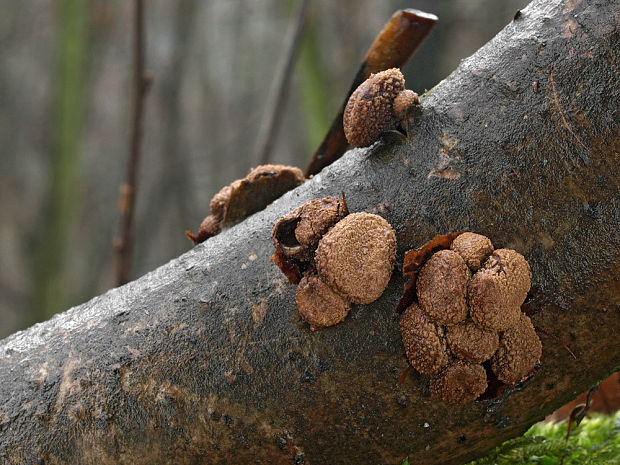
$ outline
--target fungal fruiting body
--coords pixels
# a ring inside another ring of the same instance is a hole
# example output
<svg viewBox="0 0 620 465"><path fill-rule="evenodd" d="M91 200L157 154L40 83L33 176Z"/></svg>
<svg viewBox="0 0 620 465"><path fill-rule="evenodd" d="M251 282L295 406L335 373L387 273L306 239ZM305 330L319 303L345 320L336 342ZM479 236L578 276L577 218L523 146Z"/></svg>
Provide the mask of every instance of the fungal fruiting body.
<svg viewBox="0 0 620 465"><path fill-rule="evenodd" d="M305 181L303 174L299 168L282 165L261 165L252 169L245 178L239 179L224 187L214 195L210 202L210 214L201 223L198 233L194 234L190 231L186 231L186 236L196 245L217 234L225 227L234 225L253 213L263 209L270 203L288 191L296 187Z"/></svg>
<svg viewBox="0 0 620 465"><path fill-rule="evenodd" d="M473 401L487 389L487 368L504 384L513 384L527 378L542 356L542 345L529 318L520 310L530 288L531 274L529 265L522 255L511 249L494 249L490 240L484 236L472 233L462 233L444 246L449 248L435 252L421 267L415 283L418 301L410 304L403 314L400 325L403 344L410 364L422 374L431 375L430 386L431 396L448 403Z"/></svg>
<svg viewBox="0 0 620 465"><path fill-rule="evenodd" d="M345 201L334 196L309 201L280 218L274 225L272 238L276 251L272 259L281 269L292 283L298 283L296 300L300 315L313 329L335 325L342 321L349 311L352 303L371 303L379 297L388 285L396 256L396 234L387 221L380 216L364 212L349 214Z"/></svg>
<svg viewBox="0 0 620 465"><path fill-rule="evenodd" d="M398 68L392 68L372 75L366 80L352 93L346 106L343 117L343 125L346 138L352 146L363 147L371 145L379 136L383 132L393 128L401 121L406 118L408 110L411 106L419 103L417 94L410 90L406 90L404 77Z"/></svg>

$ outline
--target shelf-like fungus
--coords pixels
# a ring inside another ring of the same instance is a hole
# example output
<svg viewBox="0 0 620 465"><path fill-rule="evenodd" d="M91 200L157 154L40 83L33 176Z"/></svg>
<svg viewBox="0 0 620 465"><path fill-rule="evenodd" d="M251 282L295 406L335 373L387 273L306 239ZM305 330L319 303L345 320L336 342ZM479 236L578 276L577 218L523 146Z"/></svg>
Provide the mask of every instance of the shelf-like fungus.
<svg viewBox="0 0 620 465"><path fill-rule="evenodd" d="M487 386L486 371L482 365L465 362L458 359L438 374L432 377L430 383L430 392L432 397L447 403L460 403L473 401L477 398L486 390Z"/></svg>
<svg viewBox="0 0 620 465"><path fill-rule="evenodd" d="M470 362L481 363L491 358L498 348L499 342L499 333L482 330L470 319L468 319L461 323L447 328L446 338L451 352L457 357Z"/></svg>
<svg viewBox="0 0 620 465"><path fill-rule="evenodd" d="M472 272L476 272L491 254L494 248L489 238L482 235L469 232L464 232L456 237L451 244L450 249L458 253L465 261L465 262Z"/></svg>
<svg viewBox="0 0 620 465"><path fill-rule="evenodd" d="M513 384L526 378L534 368L539 361L542 354L542 345L540 340L530 319L522 312L517 324L502 334L499 341L499 348L491 360L491 366L493 371L499 380L507 384Z"/></svg>
<svg viewBox="0 0 620 465"><path fill-rule="evenodd" d="M420 373L429 375L438 373L450 362L451 358L446 346L443 328L431 322L417 304L413 303L404 312L400 322L401 335L407 358L412 366Z"/></svg>
<svg viewBox="0 0 620 465"><path fill-rule="evenodd" d="M460 255L450 250L443 250L436 253L424 264L417 278L417 293L419 304L430 320L434 322L446 325L453 325L465 320L468 314L467 299L467 285L471 276L471 272Z"/></svg>
<svg viewBox="0 0 620 465"><path fill-rule="evenodd" d="M344 111L343 122L345 136L350 144L357 147L363 147L371 145L379 136L383 132L395 127L400 120L404 119L410 106L419 103L418 96L412 91L406 91L404 78L399 68L392 68L372 75L357 88L351 95Z"/></svg>
<svg viewBox="0 0 620 465"><path fill-rule="evenodd" d="M310 324L313 328L333 326L343 321L349 312L351 307L350 303L345 300L335 292L317 276L311 275L302 278L297 288L296 295L296 301L300 315L304 321Z"/></svg>
<svg viewBox="0 0 620 465"><path fill-rule="evenodd" d="M387 221L378 215L361 212L350 214L340 221L320 240L315 256L317 270L322 279L340 294L353 303L366 304L373 302L383 293L390 279L396 256L396 239L395 232Z"/></svg>
<svg viewBox="0 0 620 465"><path fill-rule="evenodd" d="M469 304L472 318L477 325L484 329L492 331L504 331L516 325L522 312L520 308L524 301L530 288L531 274L528 263L523 256L514 250L506 249L498 249L488 258L483 267L475 273L469 284Z"/></svg>

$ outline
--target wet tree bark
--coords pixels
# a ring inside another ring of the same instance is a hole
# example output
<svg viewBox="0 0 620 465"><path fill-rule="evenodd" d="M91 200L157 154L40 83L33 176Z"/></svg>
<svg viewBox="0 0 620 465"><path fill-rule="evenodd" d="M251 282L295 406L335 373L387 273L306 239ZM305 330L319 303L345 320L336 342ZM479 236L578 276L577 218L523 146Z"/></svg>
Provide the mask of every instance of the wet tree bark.
<svg viewBox="0 0 620 465"><path fill-rule="evenodd" d="M407 140L387 136L369 149L351 151L323 172L261 212L140 279L2 341L0 345L0 464L217 463L397 464L407 455L418 463L457 464L479 456L504 439L513 437L620 366L619 160L620 156L620 0L606 1L535 1L496 37L426 96L421 116L410 122ZM513 247L527 256L534 274L530 303L534 324L566 342L579 358L575 362L563 348L543 335L542 365L535 377L496 398L453 407L429 399L426 378L412 373L401 387L396 382L406 367L394 309L404 281L397 271L386 293L374 304L357 307L341 326L311 333L295 311L294 288L268 259L273 252L269 233L276 218L308 199L345 191L351 211L375 211L386 217L398 232L400 261L405 251L420 245L439 233L467 229L487 234L497 246Z"/></svg>

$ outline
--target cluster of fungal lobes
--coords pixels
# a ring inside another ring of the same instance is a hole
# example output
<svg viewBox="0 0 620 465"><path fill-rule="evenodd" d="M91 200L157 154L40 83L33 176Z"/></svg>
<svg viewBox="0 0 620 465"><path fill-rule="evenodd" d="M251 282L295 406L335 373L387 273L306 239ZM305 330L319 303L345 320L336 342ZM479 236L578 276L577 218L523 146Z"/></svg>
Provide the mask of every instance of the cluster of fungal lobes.
<svg viewBox="0 0 620 465"><path fill-rule="evenodd" d="M407 117L408 110L414 105L419 103L418 95L413 91L405 89L405 80L399 68L392 68L372 75L366 80L352 93L346 106L343 117L343 128L348 142L354 147L363 147L371 145L383 132L393 129Z"/></svg>
<svg viewBox="0 0 620 465"><path fill-rule="evenodd" d="M349 214L346 202L335 197L326 197L308 201L279 219L274 225L272 237L276 251L272 259L293 283L298 283L296 300L300 316L314 329L335 325L344 320L351 308L351 303L368 304L377 299L388 285L396 257L396 239L395 232L387 221L378 215L363 212Z"/></svg>
<svg viewBox="0 0 620 465"><path fill-rule="evenodd" d="M541 359L542 345L529 318L520 310L530 288L531 273L528 263L522 255L511 249L494 249L490 240L485 236L467 232L456 236L449 249L438 251L430 257L420 270L416 283L417 303L412 303L403 313L400 324L403 344L410 364L421 374L430 375L430 392L432 397L450 403L468 402L477 399L487 388L487 367L502 382L510 385L526 378Z"/></svg>

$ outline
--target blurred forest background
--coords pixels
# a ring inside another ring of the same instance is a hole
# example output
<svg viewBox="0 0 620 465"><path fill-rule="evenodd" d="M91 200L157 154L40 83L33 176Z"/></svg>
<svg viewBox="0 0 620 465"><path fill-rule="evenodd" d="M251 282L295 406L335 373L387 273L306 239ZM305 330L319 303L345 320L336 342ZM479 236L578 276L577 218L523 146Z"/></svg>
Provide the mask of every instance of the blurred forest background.
<svg viewBox="0 0 620 465"><path fill-rule="evenodd" d="M132 2L117 0L0 0L0 289L0 338L108 290L115 284L113 242L118 225L117 192L125 176L131 96L132 60ZM146 0L147 68L155 78L146 99L143 146L136 207L136 235L132 271L134 279L188 250L191 246L183 231L196 228L209 209L209 199L222 186L245 175L256 163L251 157L275 70L285 48L284 37L289 23L293 21L298 0ZM296 61L280 130L270 159L274 162L305 167L334 117L371 42L397 8L416 8L438 15L439 22L404 71L408 87L421 93L441 81L464 59L495 35L528 0L338 0L312 0L307 24Z"/></svg>

